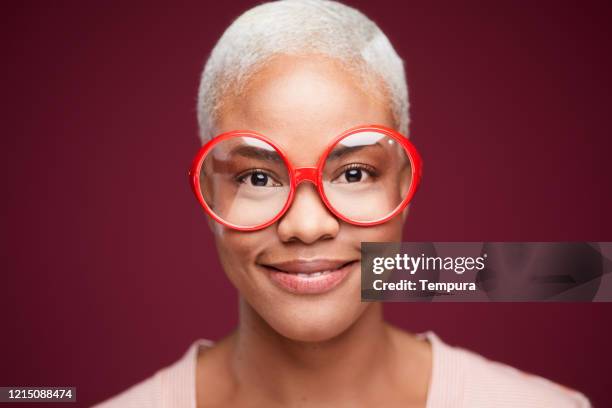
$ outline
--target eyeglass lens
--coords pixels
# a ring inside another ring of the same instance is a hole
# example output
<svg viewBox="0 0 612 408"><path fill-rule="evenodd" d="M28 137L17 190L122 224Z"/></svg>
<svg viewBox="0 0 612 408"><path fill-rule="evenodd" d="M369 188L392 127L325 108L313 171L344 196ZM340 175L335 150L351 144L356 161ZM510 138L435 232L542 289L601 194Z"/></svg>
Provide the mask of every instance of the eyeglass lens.
<svg viewBox="0 0 612 408"><path fill-rule="evenodd" d="M397 140L382 133L367 131L353 134L340 140L330 152L323 168L323 190L331 205L336 211L352 221L363 222L373 222L383 219L392 213L404 200L408 194L413 172L411 162L405 149Z"/></svg>
<svg viewBox="0 0 612 408"><path fill-rule="evenodd" d="M200 173L200 188L205 202L216 216L228 223L240 227L256 227L274 219L284 208L290 193L290 175L281 154L270 144L257 138L245 136L237 136L217 143L203 158ZM375 131L363 131L341 139L331 150L323 166L323 190L329 202L336 212L353 221L360 222L372 222L385 218L402 204L408 193L413 173L412 164L404 147L394 138Z"/></svg>

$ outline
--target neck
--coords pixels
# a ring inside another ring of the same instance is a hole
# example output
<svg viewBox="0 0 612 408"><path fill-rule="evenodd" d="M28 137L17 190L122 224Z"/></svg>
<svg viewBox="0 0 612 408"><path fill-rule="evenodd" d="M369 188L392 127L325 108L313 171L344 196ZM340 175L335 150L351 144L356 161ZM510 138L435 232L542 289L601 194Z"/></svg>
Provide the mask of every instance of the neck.
<svg viewBox="0 0 612 408"><path fill-rule="evenodd" d="M295 341L282 336L267 324L245 301L241 300L239 329L233 340L232 366L238 383L242 386L256 389L258 394L279 402L283 405L294 405L308 397L310 403L315 403L314 399L324 402L341 401L346 404L348 398L354 399L373 387L372 379L380 379L381 385L384 389L386 367L392 362L395 351L388 326L383 320L381 303L371 303L354 324L338 336L324 341L314 342Z"/></svg>

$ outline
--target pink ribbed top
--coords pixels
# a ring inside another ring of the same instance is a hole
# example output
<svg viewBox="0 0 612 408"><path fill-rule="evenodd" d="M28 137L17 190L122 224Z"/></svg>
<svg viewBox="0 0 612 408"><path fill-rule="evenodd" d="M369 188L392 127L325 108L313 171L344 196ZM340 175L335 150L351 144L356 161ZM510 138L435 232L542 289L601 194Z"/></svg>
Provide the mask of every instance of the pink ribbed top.
<svg viewBox="0 0 612 408"><path fill-rule="evenodd" d="M432 346L433 366L426 408L488 408L492 407L505 408L541 408L545 407L564 408L575 408L592 407L587 398L582 394L538 376L528 374L504 364L492 361L468 350L447 345L433 331L418 335L428 339ZM171 365L160 370L152 376L94 407L100 408L196 408L196 364L199 347L211 347L214 343L203 338L194 342L180 359Z"/></svg>

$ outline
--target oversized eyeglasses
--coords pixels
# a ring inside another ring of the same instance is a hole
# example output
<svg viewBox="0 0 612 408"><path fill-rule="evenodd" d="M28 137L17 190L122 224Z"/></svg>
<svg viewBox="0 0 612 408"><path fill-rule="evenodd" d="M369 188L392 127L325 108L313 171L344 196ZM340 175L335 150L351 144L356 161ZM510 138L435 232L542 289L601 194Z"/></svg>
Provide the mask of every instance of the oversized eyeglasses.
<svg viewBox="0 0 612 408"><path fill-rule="evenodd" d="M213 138L200 149L193 161L189 174L191 186L199 202L213 219L226 226L240 231L252 231L264 228L279 220L289 208L299 184L308 181L315 185L323 202L330 212L343 221L360 226L371 226L384 223L399 213L409 204L420 183L422 163L418 152L408 139L392 129L377 125L368 125L350 129L334 139L323 153L315 167L294 167L279 146L267 137L252 131L232 131Z"/></svg>

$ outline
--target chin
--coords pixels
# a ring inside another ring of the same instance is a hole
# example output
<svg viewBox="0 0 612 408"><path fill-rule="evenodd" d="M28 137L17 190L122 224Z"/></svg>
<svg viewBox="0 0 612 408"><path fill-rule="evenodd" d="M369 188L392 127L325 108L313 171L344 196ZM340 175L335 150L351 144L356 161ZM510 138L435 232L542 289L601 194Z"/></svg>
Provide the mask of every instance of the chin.
<svg viewBox="0 0 612 408"><path fill-rule="evenodd" d="M328 341L339 336L352 326L362 315L368 305L352 298L338 302L338 298L334 301L324 301L311 299L311 301L301 302L282 309L278 306L271 308L272 313L266 313L260 314L272 329L282 336L294 341L305 342L321 342Z"/></svg>

